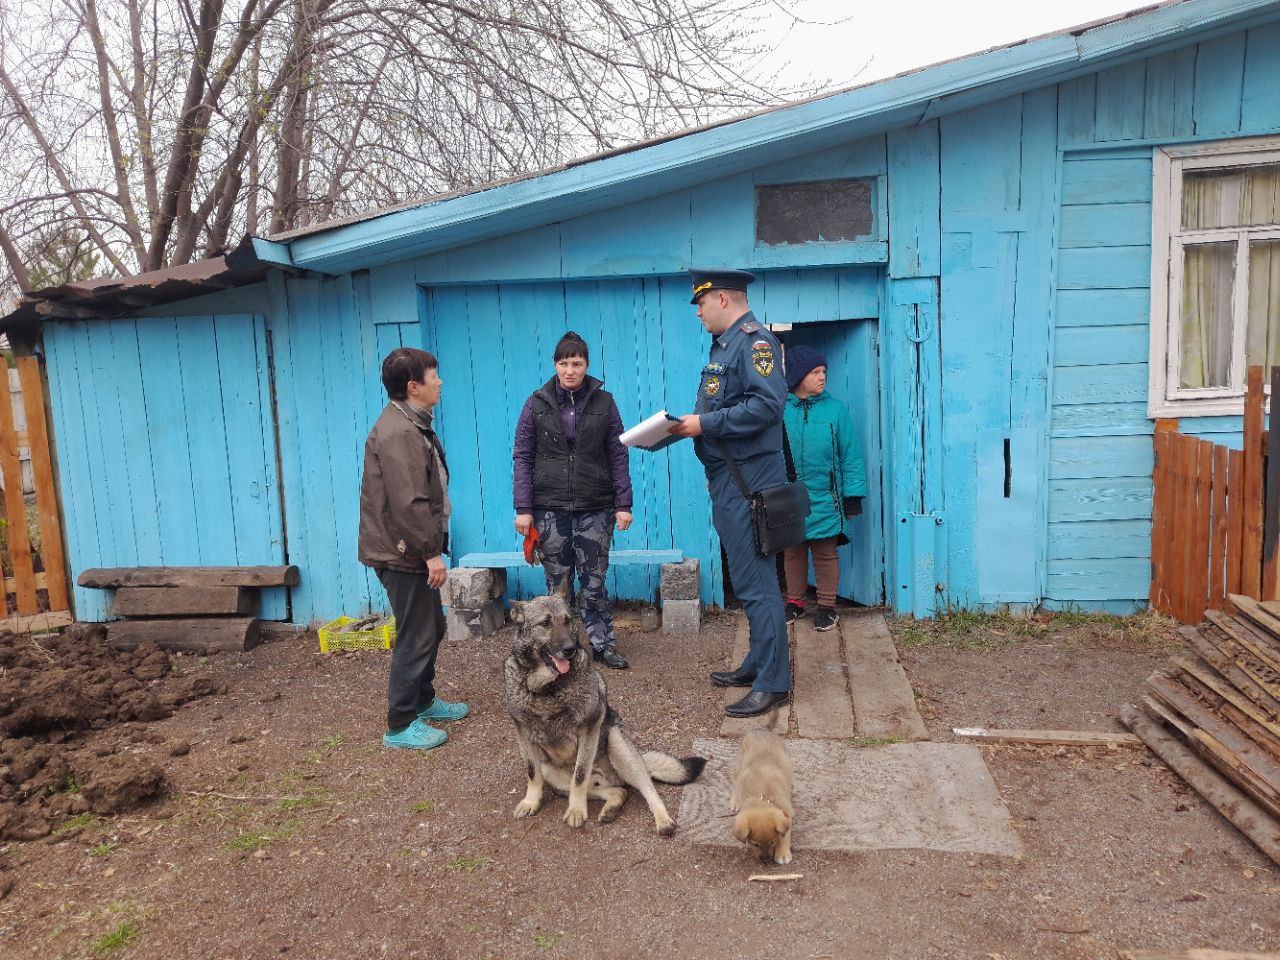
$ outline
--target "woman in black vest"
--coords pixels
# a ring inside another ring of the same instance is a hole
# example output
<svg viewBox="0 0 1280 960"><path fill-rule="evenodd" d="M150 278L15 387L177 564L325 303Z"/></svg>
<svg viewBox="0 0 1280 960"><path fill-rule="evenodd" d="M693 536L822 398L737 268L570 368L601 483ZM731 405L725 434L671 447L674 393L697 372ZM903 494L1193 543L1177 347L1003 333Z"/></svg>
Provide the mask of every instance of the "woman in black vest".
<svg viewBox="0 0 1280 960"><path fill-rule="evenodd" d="M530 396L519 415L514 446L514 482L515 530L524 537L534 525L540 538L548 592L566 582L576 601L597 659L614 669L626 669L629 663L616 651L616 640L605 582L614 527L626 531L632 522L632 491L628 466L628 449L618 440L623 428L617 405L598 379L588 376L589 352L585 340L569 331L559 341L554 351L555 376Z"/></svg>

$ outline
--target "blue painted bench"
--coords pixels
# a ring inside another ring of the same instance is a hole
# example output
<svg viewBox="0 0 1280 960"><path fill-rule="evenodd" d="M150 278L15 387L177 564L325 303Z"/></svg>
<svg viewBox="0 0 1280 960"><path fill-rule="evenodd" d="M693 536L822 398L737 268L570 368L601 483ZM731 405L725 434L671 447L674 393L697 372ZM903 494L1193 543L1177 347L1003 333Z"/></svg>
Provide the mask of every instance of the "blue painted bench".
<svg viewBox="0 0 1280 960"><path fill-rule="evenodd" d="M612 550L610 554L609 562L611 567L636 566L671 563L678 563L684 560L683 550ZM458 559L456 566L467 568L510 568L527 566L523 551L510 551L506 552L471 552Z"/></svg>

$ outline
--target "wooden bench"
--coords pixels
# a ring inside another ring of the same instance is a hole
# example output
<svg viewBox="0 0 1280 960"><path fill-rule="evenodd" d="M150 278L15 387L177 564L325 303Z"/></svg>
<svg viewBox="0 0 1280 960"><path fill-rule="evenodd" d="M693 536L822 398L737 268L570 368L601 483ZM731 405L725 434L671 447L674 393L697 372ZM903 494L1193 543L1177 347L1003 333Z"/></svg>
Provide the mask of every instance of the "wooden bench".
<svg viewBox="0 0 1280 960"><path fill-rule="evenodd" d="M609 557L610 567L650 565L681 562L684 558L683 550L612 550ZM464 555L457 561L456 566L466 568L479 568L504 569L526 566L526 560L522 551L510 551L508 552L474 552Z"/></svg>
<svg viewBox="0 0 1280 960"><path fill-rule="evenodd" d="M125 618L107 623L107 640L112 646L129 649L150 641L166 649L204 652L253 649L261 640L260 591L262 587L295 586L300 582L299 568L291 566L94 568L83 571L76 580L81 587L115 590L110 609L113 615Z"/></svg>

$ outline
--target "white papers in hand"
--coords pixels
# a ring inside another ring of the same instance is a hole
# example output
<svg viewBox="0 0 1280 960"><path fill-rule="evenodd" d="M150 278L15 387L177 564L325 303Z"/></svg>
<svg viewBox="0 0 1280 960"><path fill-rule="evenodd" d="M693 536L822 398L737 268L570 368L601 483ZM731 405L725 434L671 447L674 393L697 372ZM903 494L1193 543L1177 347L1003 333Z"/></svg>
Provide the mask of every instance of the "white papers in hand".
<svg viewBox="0 0 1280 960"><path fill-rule="evenodd" d="M668 432L673 423L678 422L679 418L673 417L664 410L660 410L637 425L622 433L620 439L624 445L651 451L656 451L679 439Z"/></svg>

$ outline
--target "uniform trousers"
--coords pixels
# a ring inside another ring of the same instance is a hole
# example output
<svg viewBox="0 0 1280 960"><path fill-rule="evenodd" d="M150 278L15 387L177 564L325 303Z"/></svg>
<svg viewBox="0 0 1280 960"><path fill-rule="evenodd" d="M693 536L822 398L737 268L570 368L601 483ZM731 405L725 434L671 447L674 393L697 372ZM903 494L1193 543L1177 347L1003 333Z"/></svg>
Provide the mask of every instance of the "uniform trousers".
<svg viewBox="0 0 1280 960"><path fill-rule="evenodd" d="M788 692L792 686L788 639L783 602L778 582L775 557L760 557L756 551L748 503L727 465L719 464L707 470L712 503L713 522L725 551L734 592L742 604L749 623L750 637L749 653L741 665L743 671L756 674L751 689L771 693ZM748 489L762 489L783 482L780 457L766 456L738 462Z"/></svg>
<svg viewBox="0 0 1280 960"><path fill-rule="evenodd" d="M434 683L438 648L445 626L440 590L429 587L426 570L408 572L382 568L376 572L387 593L396 621L396 638L392 653L389 678L387 726L389 731L397 731L411 724L422 710L430 706L435 697Z"/></svg>

